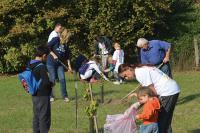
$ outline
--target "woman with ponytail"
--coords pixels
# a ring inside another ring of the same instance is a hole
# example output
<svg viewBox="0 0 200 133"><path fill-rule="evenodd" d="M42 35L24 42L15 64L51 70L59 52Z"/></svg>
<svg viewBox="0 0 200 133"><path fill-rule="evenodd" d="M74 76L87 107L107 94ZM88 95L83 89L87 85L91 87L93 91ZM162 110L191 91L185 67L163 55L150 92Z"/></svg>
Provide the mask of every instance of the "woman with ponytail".
<svg viewBox="0 0 200 133"><path fill-rule="evenodd" d="M128 80L136 79L142 86L147 86L153 91L155 95L159 98L161 106L161 110L159 114L158 119L159 132L162 133L172 133L171 123L172 121L173 114L178 97L180 92L180 88L176 82L165 74L162 71L155 67L151 65L146 65L136 64L138 65L130 64L123 64L119 66L118 71L120 76L125 79ZM134 96L136 94L134 94L130 96Z"/></svg>

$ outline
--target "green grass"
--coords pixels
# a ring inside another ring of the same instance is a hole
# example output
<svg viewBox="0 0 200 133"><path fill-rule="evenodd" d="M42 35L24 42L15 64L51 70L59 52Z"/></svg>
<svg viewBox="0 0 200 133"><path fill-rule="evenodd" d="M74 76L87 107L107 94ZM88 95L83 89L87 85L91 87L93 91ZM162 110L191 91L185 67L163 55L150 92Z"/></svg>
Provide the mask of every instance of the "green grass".
<svg viewBox="0 0 200 133"><path fill-rule="evenodd" d="M8 77L2 76L4 77L0 77L0 92L1 96L0 101L0 133L32 133L32 107L31 96L25 93L20 84L16 76ZM175 111L173 119L173 129L174 133L200 133L200 73L198 72L179 72L174 74L174 77L181 87L181 93L179 99L178 104ZM67 75L67 86L70 99L73 99L68 103L66 103L61 99L59 85L56 86L56 95L59 99L52 103L52 123L50 133L71 133L76 132L75 127L75 116L74 83L72 75ZM119 99L120 99L137 86L137 82L129 82L125 84L119 86L108 83L104 84L105 96L105 102L112 99L111 103L100 104L98 111L98 119L99 129L101 130L105 121L106 115L109 114L123 113L128 107L131 103L119 103ZM89 125L88 126L89 121L87 116L83 109L88 103L83 99L84 89L87 86L82 83L78 83L78 133L87 133ZM100 100L100 89L99 84L93 85L93 90L96 98Z"/></svg>

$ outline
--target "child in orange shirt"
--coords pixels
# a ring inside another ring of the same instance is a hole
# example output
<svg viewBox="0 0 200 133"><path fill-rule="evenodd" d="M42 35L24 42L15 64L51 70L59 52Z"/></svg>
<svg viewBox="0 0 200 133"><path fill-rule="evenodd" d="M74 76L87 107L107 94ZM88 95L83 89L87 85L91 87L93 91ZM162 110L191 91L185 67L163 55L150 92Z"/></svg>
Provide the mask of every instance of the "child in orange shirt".
<svg viewBox="0 0 200 133"><path fill-rule="evenodd" d="M158 118L158 114L160 109L160 105L159 101L157 97L154 97L153 93L151 89L147 87L142 87L138 90L137 95L139 103L144 105L143 108L143 110L141 114L136 115L136 119L139 119L143 121L143 123L140 127L140 133L159 133L158 128L157 120Z"/></svg>

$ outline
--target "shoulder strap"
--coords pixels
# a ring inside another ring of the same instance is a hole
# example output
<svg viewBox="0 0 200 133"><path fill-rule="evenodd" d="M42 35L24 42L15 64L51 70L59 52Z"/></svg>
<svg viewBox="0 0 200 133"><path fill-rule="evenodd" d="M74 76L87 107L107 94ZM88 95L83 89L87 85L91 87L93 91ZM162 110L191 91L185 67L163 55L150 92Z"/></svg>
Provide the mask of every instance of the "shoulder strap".
<svg viewBox="0 0 200 133"><path fill-rule="evenodd" d="M45 64L41 63L40 63L38 64L34 67L31 69L33 70L38 67Z"/></svg>

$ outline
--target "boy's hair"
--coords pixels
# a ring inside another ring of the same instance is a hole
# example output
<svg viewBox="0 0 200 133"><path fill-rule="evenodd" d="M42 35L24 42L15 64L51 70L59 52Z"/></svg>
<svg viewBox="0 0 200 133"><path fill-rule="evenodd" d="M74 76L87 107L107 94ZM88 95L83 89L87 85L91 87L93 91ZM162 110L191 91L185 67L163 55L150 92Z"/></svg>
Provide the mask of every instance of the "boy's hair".
<svg viewBox="0 0 200 133"><path fill-rule="evenodd" d="M56 23L55 26L55 28L59 26L62 26L61 23Z"/></svg>
<svg viewBox="0 0 200 133"><path fill-rule="evenodd" d="M115 41L113 46L115 47L116 44L118 48L119 46L121 49L121 46L119 42L117 41Z"/></svg>
<svg viewBox="0 0 200 133"><path fill-rule="evenodd" d="M100 36L95 35L97 36L94 37L96 41L100 41Z"/></svg>
<svg viewBox="0 0 200 133"><path fill-rule="evenodd" d="M50 52L48 47L43 45L41 45L37 47L35 52L35 56L40 57L42 57L45 53L47 56Z"/></svg>
<svg viewBox="0 0 200 133"><path fill-rule="evenodd" d="M154 95L153 96L153 91L148 87L140 87L137 92L137 96L138 98L142 96L148 95L149 97L153 97Z"/></svg>

